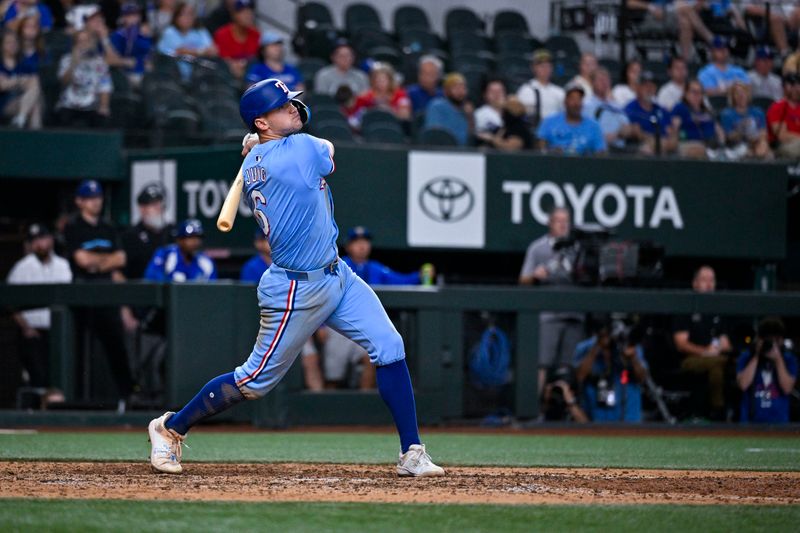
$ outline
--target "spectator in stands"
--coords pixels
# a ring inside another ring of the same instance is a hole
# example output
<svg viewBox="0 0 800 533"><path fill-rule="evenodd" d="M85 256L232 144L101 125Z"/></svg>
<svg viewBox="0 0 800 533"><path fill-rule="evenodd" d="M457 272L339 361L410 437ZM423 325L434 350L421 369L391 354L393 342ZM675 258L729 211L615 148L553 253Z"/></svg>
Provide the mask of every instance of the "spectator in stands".
<svg viewBox="0 0 800 533"><path fill-rule="evenodd" d="M790 48L787 33L787 28L793 32L797 32L800 27L800 9L796 2L770 2L770 7L768 24L769 30L769 34L782 57L787 56L790 52ZM767 14L766 4L768 0L750 0L744 4L744 13L752 17L757 17L761 19L766 18Z"/></svg>
<svg viewBox="0 0 800 533"><path fill-rule="evenodd" d="M84 12L84 24L83 28L89 33L97 44L98 52L102 54L105 61L109 67L120 67L126 69L133 69L136 65L136 59L133 57L124 57L119 54L111 41L110 32L102 12L97 5L85 6L89 9Z"/></svg>
<svg viewBox="0 0 800 533"><path fill-rule="evenodd" d="M220 28L232 21L237 0L222 0L216 8L209 13L205 20L205 26L212 35Z"/></svg>
<svg viewBox="0 0 800 533"><path fill-rule="evenodd" d="M11 31L4 31L2 35L2 41L0 45L0 117L4 118L11 117L11 125L17 128L23 128L40 129L42 124L41 88L37 73L27 71L26 67L20 60L20 45L16 34Z"/></svg>
<svg viewBox="0 0 800 533"><path fill-rule="evenodd" d="M148 28L141 25L141 10L138 4L131 2L126 2L122 7L119 28L111 34L110 41L119 56L133 62L132 66L125 68L128 78L136 87L141 83L152 46L152 40Z"/></svg>
<svg viewBox="0 0 800 533"><path fill-rule="evenodd" d="M194 9L190 4L181 2L176 7L172 23L163 33L157 45L158 52L175 57L186 56L187 60L182 60L178 64L183 80L188 81L192 73L191 59L201 57L216 57L218 53L211 36L205 28L199 26Z"/></svg>
<svg viewBox="0 0 800 533"><path fill-rule="evenodd" d="M35 223L28 227L26 239L27 255L14 264L7 278L7 284L18 284L70 283L73 277L68 262L54 253L54 240L48 228L41 224ZM28 375L28 386L46 388L50 386L49 371L49 334L51 323L51 317L49 308L38 308L14 313L13 317L20 330L19 348L23 367ZM45 404L64 400L63 393L54 388L46 393L44 400Z"/></svg>
<svg viewBox="0 0 800 533"><path fill-rule="evenodd" d="M293 65L285 62L285 54L283 38L279 35L271 32L266 32L261 36L260 45L260 62L252 63L246 75L246 83L250 85L269 78L280 79L291 91L301 91L305 90L303 77L299 70Z"/></svg>
<svg viewBox="0 0 800 533"><path fill-rule="evenodd" d="M693 53L693 44L696 37L707 43L711 41L713 36L700 17L697 3L689 0L655 0L651 1L635 0L628 0L628 8L633 10L646 11L647 17L669 28L677 28L680 54L684 60L691 60Z"/></svg>
<svg viewBox="0 0 800 533"><path fill-rule="evenodd" d="M540 149L553 153L558 153L584 155L600 154L607 151L607 146L599 124L595 119L583 116L583 101L584 95L583 88L577 84L566 86L565 110L546 119L539 125L537 132Z"/></svg>
<svg viewBox="0 0 800 533"><path fill-rule="evenodd" d="M728 40L722 36L715 36L712 42L711 51L711 62L700 70L698 74L698 78L706 94L710 96L726 95L731 84L735 81L740 81L749 84L750 80L744 70L730 62L730 52L728 46Z"/></svg>
<svg viewBox="0 0 800 533"><path fill-rule="evenodd" d="M355 62L355 52L346 40L341 39L336 42L331 54L332 65L324 67L317 72L314 79L314 86L315 92L331 95L335 95L340 86L345 85L349 86L355 96L369 90L369 79L364 72L353 67Z"/></svg>
<svg viewBox="0 0 800 533"><path fill-rule="evenodd" d="M674 107L683 99L683 94L686 83L688 79L688 70L686 62L683 58L676 56L670 59L668 69L669 81L662 86L659 90L656 97L656 103L666 110L671 112Z"/></svg>
<svg viewBox="0 0 800 533"><path fill-rule="evenodd" d="M425 128L443 128L452 134L459 145L466 146L469 142L473 127L473 104L467 100L467 87L465 77L459 73L450 73L445 78L443 84L444 96L435 98L429 103L425 116Z"/></svg>
<svg viewBox="0 0 800 533"><path fill-rule="evenodd" d="M138 194L136 198L139 220L137 224L125 230L121 236L122 247L126 254L126 262L124 273L126 279L143 279L146 268L154 254L158 249L169 244L172 240L174 229L173 225L168 223L165 216L164 195L164 189L159 183L154 182L145 186Z"/></svg>
<svg viewBox="0 0 800 533"><path fill-rule="evenodd" d="M575 258L573 249L555 249L556 243L567 238L570 232L570 213L565 207L555 207L549 215L547 234L533 241L527 249L519 278L520 285L549 285L564 286L573 284L573 268ZM577 344L584 336L582 314L567 312L541 312L539 318L539 353L538 391L543 392L548 370L564 365L571 364Z"/></svg>
<svg viewBox="0 0 800 533"><path fill-rule="evenodd" d="M756 51L756 55L753 67L748 73L752 87L752 96L755 98L760 97L769 98L775 101L780 100L783 95L781 80L773 71L774 63L773 59L774 55L772 49L767 46L761 46Z"/></svg>
<svg viewBox="0 0 800 533"><path fill-rule="evenodd" d="M760 159L766 159L772 156L767 139L766 120L764 113L760 108L751 105L750 87L740 82L735 82L731 87L729 93L729 106L722 111L720 119L731 159L738 159L742 157L748 157Z"/></svg>
<svg viewBox="0 0 800 533"><path fill-rule="evenodd" d="M121 280L120 273L126 262L125 252L121 249L117 230L102 218L103 206L103 189L96 180L83 180L75 192L75 201L79 212L69 220L64 228L66 254L75 280L81 282L105 282ZM90 308L76 309L75 316L81 352L92 350L91 338L97 338L100 342L117 386L119 396L118 413L125 410L127 400L135 388L129 365L127 351L123 341L123 328L120 312L114 308ZM81 42L81 36L88 36L87 32L79 32L76 36L76 44ZM91 340L87 345L84 339ZM85 367L82 372L89 372Z"/></svg>
<svg viewBox="0 0 800 533"><path fill-rule="evenodd" d="M594 72L592 78L593 96L585 99L583 110L584 116L592 118L598 122L606 143L611 151L620 152L630 151L630 147L637 148L641 133L638 126L632 125L624 110L615 103L611 95L611 80L609 71L603 67L598 67Z"/></svg>
<svg viewBox="0 0 800 533"><path fill-rule="evenodd" d="M16 31L23 18L38 15L42 32L49 32L53 27L53 16L49 7L42 2L35 0L15 0L8 5L3 17L1 26L10 31Z"/></svg>
<svg viewBox="0 0 800 533"><path fill-rule="evenodd" d="M231 22L221 27L212 35L220 57L226 61L232 74L239 80L243 79L248 62L256 58L259 52L260 33L256 26L252 0L237 0L234 6Z"/></svg>
<svg viewBox="0 0 800 533"><path fill-rule="evenodd" d="M533 137L525 118L526 109L516 96L511 96L506 99L501 116L502 124L501 128L492 133L487 132L477 133L476 137L489 146L502 151L509 151L528 150L534 147Z"/></svg>
<svg viewBox="0 0 800 533"><path fill-rule="evenodd" d="M348 120L354 128L360 128L361 120L364 113L372 109L377 109L390 112L400 121L409 121L411 117L411 103L405 90L397 84L394 70L388 63L374 62L369 74L370 88L365 92L357 96L354 105L348 111Z"/></svg>
<svg viewBox="0 0 800 533"><path fill-rule="evenodd" d="M634 59L627 62L624 69L624 82L616 85L612 90L612 98L617 105L623 108L636 99L637 91L642 70L641 64L638 60Z"/></svg>
<svg viewBox="0 0 800 533"><path fill-rule="evenodd" d="M156 4L149 7L147 13L147 23L152 36L156 39L160 38L164 32L173 22L174 15L178 4L178 0L158 0Z"/></svg>
<svg viewBox="0 0 800 533"><path fill-rule="evenodd" d="M653 101L656 91L655 77L650 71L646 71L641 74L641 79L636 88L636 98L625 107L625 111L631 123L638 126L643 141L640 151L645 154L671 153L677 149L677 131L672 127L669 113Z"/></svg>
<svg viewBox="0 0 800 533"><path fill-rule="evenodd" d="M759 324L756 338L751 349L744 350L737 361L737 383L742 392L740 415L740 422L771 423L789 423L790 398L797 380L798 370L797 357L785 348L785 330L783 322L777 318L765 318Z"/></svg>
<svg viewBox="0 0 800 533"><path fill-rule="evenodd" d="M507 97L506 88L502 80L498 78L491 78L486 81L482 92L484 104L475 110L474 116L475 126L475 133L479 138L483 135L493 135L503 127L502 115Z"/></svg>
<svg viewBox="0 0 800 533"><path fill-rule="evenodd" d="M635 330L627 330L624 324L615 324L605 318L596 324L593 336L577 345L573 362L578 383L582 385L584 409L593 422L642 422L642 396L641 385L647 380L648 367L640 341L642 336Z"/></svg>
<svg viewBox="0 0 800 533"><path fill-rule="evenodd" d="M202 224L197 219L188 219L178 225L176 235L176 243L162 247L156 251L146 268L144 278L151 281L179 283L189 281L198 281L203 282L217 280L217 274L216 267L212 259L201 251L204 233Z"/></svg>
<svg viewBox="0 0 800 533"><path fill-rule="evenodd" d="M255 232L253 242L256 252L243 266L240 272L240 281L255 283L259 283L262 276L272 263L271 250L266 236L259 227Z"/></svg>
<svg viewBox="0 0 800 533"><path fill-rule="evenodd" d="M552 57L548 49L539 49L534 52L531 65L534 77L519 88L517 92L517 97L525 105L528 116L532 124L537 125L543 120L563 110L565 93L563 89L550 81L553 71Z"/></svg>
<svg viewBox="0 0 800 533"><path fill-rule="evenodd" d="M584 93L587 98L593 96L592 81L592 75L598 66L597 58L593 53L582 53L579 64L579 72L569 83L580 85L584 90Z"/></svg>
<svg viewBox="0 0 800 533"><path fill-rule="evenodd" d="M399 273L377 261L370 259L372 248L372 234L368 229L362 226L357 226L350 229L347 234L347 241L345 246L346 254L342 259L353 271L357 275L369 285L416 285L421 283L422 270L409 273Z"/></svg>
<svg viewBox="0 0 800 533"><path fill-rule="evenodd" d="M108 65L103 57L98 51L97 43L87 29L74 34L72 51L61 58L58 71L58 76L62 86L62 91L56 107L61 125L99 127L106 125L110 114L110 97L113 89Z"/></svg>
<svg viewBox="0 0 800 533"><path fill-rule="evenodd" d="M727 355L733 349L725 330L725 325L722 318L716 315L711 316L695 313L693 316L678 318L673 338L676 349L683 357L681 368L688 373L706 376L708 396L712 419L724 419L725 394L725 370L727 363ZM695 272L692 284L693 291L703 294L714 292L716 288L716 279L714 269L704 264Z"/></svg>
<svg viewBox="0 0 800 533"><path fill-rule="evenodd" d="M715 120L712 112L706 103L703 93L703 87L698 80L692 79L687 82L682 101L674 107L672 114L672 124L678 135L678 154L682 157L697 159L703 159L711 155L711 151L717 150L724 143L724 133Z"/></svg>
<svg viewBox="0 0 800 533"><path fill-rule="evenodd" d="M20 62L19 67L21 71L27 74L38 74L40 65L49 59L46 54L42 32L38 16L29 16L23 18L18 28L18 37L20 45Z"/></svg>
<svg viewBox="0 0 800 533"><path fill-rule="evenodd" d="M784 98L772 104L767 111L767 129L769 143L774 144L775 154L780 157L794 158L800 157L800 75L796 73L789 73L784 75L783 80Z"/></svg>
<svg viewBox="0 0 800 533"><path fill-rule="evenodd" d="M423 113L430 101L434 98L444 96L440 86L440 82L443 70L443 63L439 58L433 55L423 55L418 62L417 82L407 88L407 92L412 104L412 109L415 114Z"/></svg>

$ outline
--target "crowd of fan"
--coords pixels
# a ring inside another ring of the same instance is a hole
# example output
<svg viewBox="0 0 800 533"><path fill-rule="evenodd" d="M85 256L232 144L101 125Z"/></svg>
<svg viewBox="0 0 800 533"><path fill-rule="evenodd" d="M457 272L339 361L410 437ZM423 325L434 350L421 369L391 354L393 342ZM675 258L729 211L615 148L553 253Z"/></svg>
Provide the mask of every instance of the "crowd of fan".
<svg viewBox="0 0 800 533"><path fill-rule="evenodd" d="M173 58L177 80L165 80L165 85L187 91L196 83L198 65L228 66L224 74L236 92L267 77L279 78L292 90L311 90L307 96L322 114L310 124L313 133L338 140L362 137L369 142L407 142L411 137L421 143L489 147L507 151L533 149L566 154L676 154L682 157L734 160L750 158L796 157L800 152L800 54L790 54L786 31L794 31L800 16L771 13L771 37L778 51L764 45L753 48L750 72L731 61L729 38L712 34L700 14L698 5L681 2L629 2L631 9L645 12L645 26L651 19L674 25L678 35L676 52L662 71L649 71L652 61L630 60L619 78L591 53L572 57L551 46L519 55L529 61L532 78L521 81L520 74L496 76L484 68L474 72L438 51L414 45L415 71L366 56L340 33L328 43L330 64L323 66L303 57L297 67L285 61L285 42L279 34L258 29L252 0L225 0L211 11L205 5L164 0L145 10L137 2L109 0L100 4L73 4L69 1L7 0L0 2L3 28L0 68L0 106L2 117L15 127L38 129L43 123L97 127L121 124L112 105L112 92L139 88L160 59ZM40 74L45 65L54 65L60 88L50 120ZM704 6L737 24L742 15L726 2ZM710 58L702 68L694 62L699 51ZM748 15L765 15L757 6L747 4ZM515 36L529 43L539 42L523 33ZM573 78L564 78L563 72L578 71ZM222 112L235 113L230 104Z"/></svg>

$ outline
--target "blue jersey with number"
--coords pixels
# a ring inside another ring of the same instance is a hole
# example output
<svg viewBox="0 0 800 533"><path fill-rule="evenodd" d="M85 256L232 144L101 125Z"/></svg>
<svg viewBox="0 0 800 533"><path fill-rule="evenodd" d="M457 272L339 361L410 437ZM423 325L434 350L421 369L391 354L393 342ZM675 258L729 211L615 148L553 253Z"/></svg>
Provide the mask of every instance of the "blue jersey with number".
<svg viewBox="0 0 800 533"><path fill-rule="evenodd" d="M288 270L307 271L321 268L335 260L338 253L336 243L338 229L333 216L333 199L325 179L335 168L327 146L323 141L307 134L298 133L281 139L259 144L248 153L243 165L244 193L257 221L267 237L272 251L273 262L278 266Z"/></svg>

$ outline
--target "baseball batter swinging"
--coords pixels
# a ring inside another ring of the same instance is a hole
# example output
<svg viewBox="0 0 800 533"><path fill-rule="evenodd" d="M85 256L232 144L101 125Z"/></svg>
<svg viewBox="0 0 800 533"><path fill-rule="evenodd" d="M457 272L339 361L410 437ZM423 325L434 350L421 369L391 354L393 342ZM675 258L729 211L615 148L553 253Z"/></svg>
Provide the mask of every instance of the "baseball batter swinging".
<svg viewBox="0 0 800 533"><path fill-rule="evenodd" d="M333 199L325 178L334 171L334 146L328 141L298 132L310 117L310 109L296 97L302 92L291 92L280 80L268 79L251 86L240 99L240 113L243 120L260 141L246 155L243 166L244 193L260 227L267 236L272 251L273 263L261 278L257 291L261 311L260 328L254 347L247 361L232 372L213 378L179 413L168 412L150 422L148 429L151 445L151 465L156 472L181 473L181 445L189 429L198 422L246 400L264 397L283 378L311 334L324 323L361 345L375 365L379 393L391 412L400 437L401 449L396 472L401 476L442 476L445 471L432 462L419 438L414 397L402 339L392 324L375 293L339 259L336 242L339 232L333 216Z"/></svg>

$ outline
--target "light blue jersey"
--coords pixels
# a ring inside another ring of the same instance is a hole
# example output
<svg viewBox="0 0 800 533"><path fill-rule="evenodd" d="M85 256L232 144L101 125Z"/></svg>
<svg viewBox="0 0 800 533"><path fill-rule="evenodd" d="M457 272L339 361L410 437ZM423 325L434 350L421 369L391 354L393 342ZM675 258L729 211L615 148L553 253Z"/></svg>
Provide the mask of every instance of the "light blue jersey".
<svg viewBox="0 0 800 533"><path fill-rule="evenodd" d="M244 193L257 221L267 237L271 248L273 261L276 265L288 270L307 271L318 269L336 260L338 229L333 216L333 199L325 179L335 168L326 143L308 134L294 134L282 139L263 143L253 148L244 161Z"/></svg>

